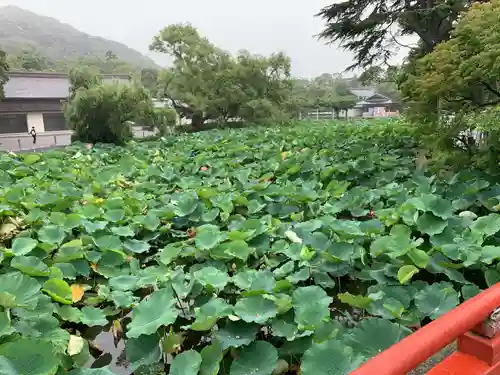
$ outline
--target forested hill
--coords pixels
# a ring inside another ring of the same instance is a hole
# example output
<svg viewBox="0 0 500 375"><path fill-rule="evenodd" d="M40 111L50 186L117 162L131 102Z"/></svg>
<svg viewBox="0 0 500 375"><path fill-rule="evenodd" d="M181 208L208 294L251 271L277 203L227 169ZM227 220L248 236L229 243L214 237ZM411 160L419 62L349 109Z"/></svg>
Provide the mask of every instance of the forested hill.
<svg viewBox="0 0 500 375"><path fill-rule="evenodd" d="M83 56L103 58L109 50L119 59L133 66L140 67L155 67L154 61L135 50L123 44L100 37L92 36L50 17L42 16L15 6L0 7L0 48L12 55L18 55L24 51L37 53L52 61L71 61Z"/></svg>

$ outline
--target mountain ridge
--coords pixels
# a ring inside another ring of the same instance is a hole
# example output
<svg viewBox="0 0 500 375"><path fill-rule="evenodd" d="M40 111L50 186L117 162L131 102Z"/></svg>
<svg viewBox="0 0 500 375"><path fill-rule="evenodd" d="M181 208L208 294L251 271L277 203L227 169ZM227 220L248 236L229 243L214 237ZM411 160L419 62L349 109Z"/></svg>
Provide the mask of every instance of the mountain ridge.
<svg viewBox="0 0 500 375"><path fill-rule="evenodd" d="M154 60L131 48L122 43L114 41L98 36L94 36L79 30L70 24L64 23L54 18L38 14L13 5L0 7L0 48L9 54L18 54L24 51L38 53L52 60L59 60L70 61L82 57L94 57L105 58L106 52L110 51L120 59L134 66L142 68L158 67Z"/></svg>

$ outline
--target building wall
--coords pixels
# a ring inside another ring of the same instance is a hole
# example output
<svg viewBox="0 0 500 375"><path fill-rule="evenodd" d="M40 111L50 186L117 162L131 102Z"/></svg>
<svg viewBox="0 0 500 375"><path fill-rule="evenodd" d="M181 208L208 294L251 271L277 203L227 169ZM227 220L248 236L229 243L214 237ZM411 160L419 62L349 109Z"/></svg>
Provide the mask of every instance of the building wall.
<svg viewBox="0 0 500 375"><path fill-rule="evenodd" d="M52 112L48 113L44 112L43 115L44 126L46 132L55 131L60 131L67 130L70 128L62 112Z"/></svg>
<svg viewBox="0 0 500 375"><path fill-rule="evenodd" d="M4 101L0 101L0 114L4 113L29 112L61 112L63 104L63 99L5 99Z"/></svg>
<svg viewBox="0 0 500 375"><path fill-rule="evenodd" d="M70 145L72 132L71 130L64 130L62 131L53 131L42 133L37 135L36 144L33 144L33 139L27 132L6 134L0 134L0 150L7 151L15 151L36 149ZM155 132L145 131L140 128L133 128L134 138L142 138L151 136L156 134Z"/></svg>
<svg viewBox="0 0 500 375"><path fill-rule="evenodd" d="M4 113L0 115L0 134L16 133L27 132L28 127L26 115L23 113Z"/></svg>
<svg viewBox="0 0 500 375"><path fill-rule="evenodd" d="M45 132L45 129L43 115L41 112L30 112L26 114L27 118L28 131L29 131L34 127L36 133L41 133Z"/></svg>
<svg viewBox="0 0 500 375"><path fill-rule="evenodd" d="M37 135L36 144L33 144L33 139L27 132L23 133L4 134L0 134L0 150L9 151L29 150L35 148L39 148L69 145L71 142L71 131L62 131L58 132L43 133Z"/></svg>

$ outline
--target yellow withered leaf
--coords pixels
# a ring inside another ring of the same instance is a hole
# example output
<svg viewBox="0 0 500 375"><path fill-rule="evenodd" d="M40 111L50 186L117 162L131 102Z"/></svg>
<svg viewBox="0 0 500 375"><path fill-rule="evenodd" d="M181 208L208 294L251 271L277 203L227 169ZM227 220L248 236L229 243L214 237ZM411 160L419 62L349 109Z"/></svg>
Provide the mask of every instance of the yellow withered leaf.
<svg viewBox="0 0 500 375"><path fill-rule="evenodd" d="M74 303L77 302L81 301L81 300L83 297L86 290L88 290L88 286L86 285L77 284L73 284L71 285L72 295L72 300Z"/></svg>
<svg viewBox="0 0 500 375"><path fill-rule="evenodd" d="M84 346L84 339L81 337L74 335L70 335L70 337L68 343L67 351L68 355L73 356L78 354L83 350Z"/></svg>

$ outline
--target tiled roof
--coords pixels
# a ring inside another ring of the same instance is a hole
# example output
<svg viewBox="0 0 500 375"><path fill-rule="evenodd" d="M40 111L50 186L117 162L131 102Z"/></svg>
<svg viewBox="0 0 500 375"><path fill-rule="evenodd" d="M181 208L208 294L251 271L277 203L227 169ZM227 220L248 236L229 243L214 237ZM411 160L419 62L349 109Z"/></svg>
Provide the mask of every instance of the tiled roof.
<svg viewBox="0 0 500 375"><path fill-rule="evenodd" d="M366 87L362 88L352 88L350 89L351 93L358 97L359 98L367 98L375 94L376 92L374 88Z"/></svg>
<svg viewBox="0 0 500 375"><path fill-rule="evenodd" d="M68 75L59 73L23 72L9 72L9 79L4 87L5 99L12 99L34 98L45 99L63 99L67 97L69 93L69 79ZM127 82L131 79L129 75L103 75L103 81L110 81L117 80Z"/></svg>

